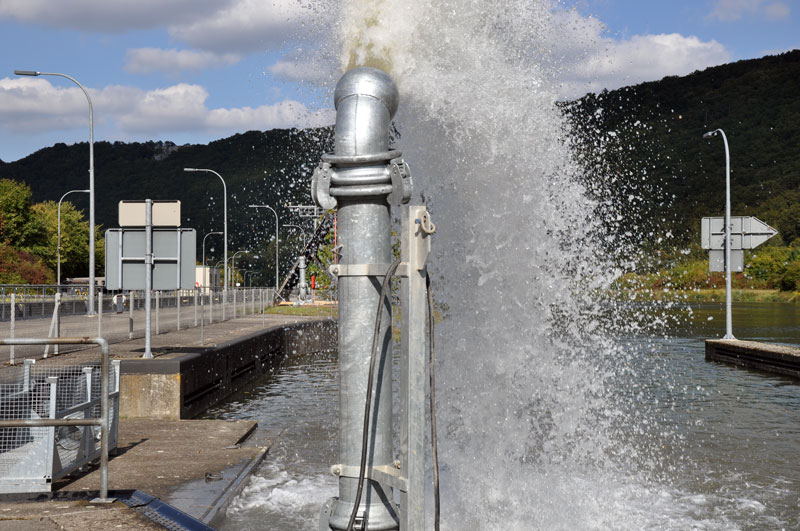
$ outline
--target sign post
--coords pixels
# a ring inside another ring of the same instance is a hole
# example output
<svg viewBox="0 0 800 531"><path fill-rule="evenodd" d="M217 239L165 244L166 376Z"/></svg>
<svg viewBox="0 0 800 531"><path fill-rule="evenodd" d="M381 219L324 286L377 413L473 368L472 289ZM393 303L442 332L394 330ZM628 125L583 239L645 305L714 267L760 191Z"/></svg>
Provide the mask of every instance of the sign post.
<svg viewBox="0 0 800 531"><path fill-rule="evenodd" d="M701 248L709 250L709 271L714 272L725 271L727 275L726 282L726 315L727 331L724 339L735 339L732 332L731 288L729 278L729 271L743 272L744 266L744 250L756 248L777 234L777 230L757 218L748 216L729 216L730 220L726 232L726 217L704 217L701 221Z"/></svg>
<svg viewBox="0 0 800 531"><path fill-rule="evenodd" d="M196 234L194 229L180 228L180 201L126 201L120 202L120 224L123 228L106 230L106 290L145 290L145 347L144 358L152 358L151 341L151 321L152 293L154 289L159 290L194 289L195 279Z"/></svg>

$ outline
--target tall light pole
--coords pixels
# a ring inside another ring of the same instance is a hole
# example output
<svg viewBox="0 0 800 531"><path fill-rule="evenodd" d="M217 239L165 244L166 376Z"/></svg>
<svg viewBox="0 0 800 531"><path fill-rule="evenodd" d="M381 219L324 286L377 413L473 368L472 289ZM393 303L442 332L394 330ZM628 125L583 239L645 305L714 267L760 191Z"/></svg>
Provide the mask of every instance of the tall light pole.
<svg viewBox="0 0 800 531"><path fill-rule="evenodd" d="M93 143L93 108L91 99L88 92L77 80L70 76L62 73L15 70L15 75L30 76L40 76L44 75L64 77L75 83L83 92L87 99L89 106L89 121L90 131L89 154L89 284L88 288L87 315L94 315L95 269L95 209L94 166Z"/></svg>
<svg viewBox="0 0 800 531"><path fill-rule="evenodd" d="M225 266L224 277L225 281L223 287L226 292L229 285L229 276L227 268L227 210L227 189L225 181L220 174L215 171L210 169L192 168L184 168L184 172L203 172L212 173L220 179L223 185L223 196L224 218L223 236L224 238L224 252L223 261Z"/></svg>
<svg viewBox="0 0 800 531"><path fill-rule="evenodd" d="M218 231L214 231L206 234L203 239L202 246L202 261L203 269L204 281L207 274L206 267L205 250L205 246L206 238L211 235L222 235L223 233ZM209 284L210 282L210 276L209 278Z"/></svg>
<svg viewBox="0 0 800 531"><path fill-rule="evenodd" d="M275 285L276 295L279 288L279 269L278 271L279 263L279 221L278 216L275 210L271 207L267 205L249 205L250 208L266 208L272 211L275 216L276 227L275 232L276 245L275 258L275 266L276 270L275 277Z"/></svg>
<svg viewBox="0 0 800 531"><path fill-rule="evenodd" d="M232 275L236 273L232 272L235 271L235 258L240 254L246 253L250 253L250 251L246 250L239 250L234 253L231 259L231 267Z"/></svg>
<svg viewBox="0 0 800 531"><path fill-rule="evenodd" d="M62 202L67 195L79 192L84 193L88 193L91 191L87 189L77 190L71 190L62 195L58 203L57 214L57 282L58 290L60 293L61 281L61 206Z"/></svg>
<svg viewBox="0 0 800 531"><path fill-rule="evenodd" d="M732 310L731 275L731 227L730 212L731 208L730 191L730 161L729 148L726 136L722 129L717 129L704 134L703 138L708 139L720 133L724 143L726 160L726 193L725 216L725 262L726 284L726 333L723 339L736 339L732 332Z"/></svg>
<svg viewBox="0 0 800 531"><path fill-rule="evenodd" d="M296 228L300 230L303 235L303 248L305 251L305 248L307 244L307 238L305 230L300 226L295 224L284 224L283 227L287 227Z"/></svg>

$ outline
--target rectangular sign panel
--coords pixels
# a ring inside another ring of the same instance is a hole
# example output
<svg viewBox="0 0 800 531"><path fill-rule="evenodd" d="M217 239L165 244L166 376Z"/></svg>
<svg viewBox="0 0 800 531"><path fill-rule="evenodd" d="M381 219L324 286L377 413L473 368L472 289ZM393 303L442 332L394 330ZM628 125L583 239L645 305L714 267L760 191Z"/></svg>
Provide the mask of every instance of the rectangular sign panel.
<svg viewBox="0 0 800 531"><path fill-rule="evenodd" d="M778 231L757 218L746 216L731 216L731 250L748 249L753 249L762 244L778 233ZM701 245L703 249L724 250L724 217L703 217L701 223Z"/></svg>
<svg viewBox="0 0 800 531"><path fill-rule="evenodd" d="M153 229L153 290L195 289L196 240L196 233L194 229ZM146 247L145 229L110 229L106 231L105 250L106 290L146 290L146 271L144 259Z"/></svg>
<svg viewBox="0 0 800 531"><path fill-rule="evenodd" d="M152 216L152 225L155 227L180 227L181 223L180 216L181 205L180 201L153 201ZM146 224L146 201L119 201L119 223L121 227L144 227Z"/></svg>
<svg viewBox="0 0 800 531"><path fill-rule="evenodd" d="M725 272L725 252L722 250L711 250L709 253L709 268L710 272ZM744 254L743 250L735 250L731 249L731 272L743 272L743 262Z"/></svg>

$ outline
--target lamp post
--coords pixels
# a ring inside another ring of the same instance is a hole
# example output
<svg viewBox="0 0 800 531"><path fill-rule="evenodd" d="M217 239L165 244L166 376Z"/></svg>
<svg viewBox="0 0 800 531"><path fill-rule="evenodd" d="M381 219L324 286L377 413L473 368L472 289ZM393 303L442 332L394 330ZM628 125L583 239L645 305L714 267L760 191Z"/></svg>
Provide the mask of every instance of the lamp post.
<svg viewBox="0 0 800 531"><path fill-rule="evenodd" d="M275 285L276 295L279 288L279 269L278 271L279 263L279 221L278 216L275 210L271 207L267 205L249 205L250 208L266 208L272 211L275 216L276 225L275 234L276 243L275 260L276 273L275 274Z"/></svg>
<svg viewBox="0 0 800 531"><path fill-rule="evenodd" d="M224 233L217 231L213 231L215 232L210 232L205 235L203 239L202 246L202 260L203 270L204 282L206 279L207 273L206 269L205 246L206 238L211 235L221 235ZM209 278L209 284L210 282L210 276ZM213 247L212 250L213 252Z"/></svg>
<svg viewBox="0 0 800 531"><path fill-rule="evenodd" d="M41 76L43 75L65 77L74 83L82 90L86 97L89 105L89 121L90 131L89 154L89 284L88 288L87 315L94 315L95 269L95 211L94 166L93 141L93 108L91 99L88 92L77 80L70 76L62 73L32 71L20 70L14 70L15 75L28 76Z"/></svg>
<svg viewBox="0 0 800 531"><path fill-rule="evenodd" d="M88 193L91 191L87 189L80 190L76 189L77 190L71 190L62 195L58 203L57 214L57 282L58 290L60 293L61 281L61 204L65 197L71 193L75 193L79 192L84 193Z"/></svg>
<svg viewBox="0 0 800 531"><path fill-rule="evenodd" d="M723 339L736 339L732 332L732 310L731 275L731 227L730 212L731 208L730 191L730 159L728 142L725 134L722 129L717 129L704 134L702 138L707 139L720 134L724 142L726 161L726 192L725 215L725 262L726 284L726 333Z"/></svg>
<svg viewBox="0 0 800 531"><path fill-rule="evenodd" d="M231 265L230 269L232 273L231 274L233 275L236 273L233 273L235 270L235 259L239 254L248 253L251 251L244 250L240 250L235 252L231 258Z"/></svg>
<svg viewBox="0 0 800 531"><path fill-rule="evenodd" d="M223 185L223 196L224 218L223 220L224 224L223 230L224 244L224 252L223 261L225 265L224 276L225 280L223 288L226 292L229 285L229 275L227 269L227 222L227 189L225 181L220 174L215 171L210 169L194 168L184 168L184 172L205 172L214 174L220 179Z"/></svg>
<svg viewBox="0 0 800 531"><path fill-rule="evenodd" d="M303 249L305 250L307 243L307 238L305 230L300 226L295 224L284 224L283 227L290 227L299 229L303 235Z"/></svg>

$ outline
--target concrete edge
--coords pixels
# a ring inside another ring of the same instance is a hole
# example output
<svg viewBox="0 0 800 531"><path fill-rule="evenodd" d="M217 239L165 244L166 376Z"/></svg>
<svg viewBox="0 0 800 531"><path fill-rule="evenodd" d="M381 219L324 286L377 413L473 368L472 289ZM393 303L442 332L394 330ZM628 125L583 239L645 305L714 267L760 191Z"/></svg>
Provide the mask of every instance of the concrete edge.
<svg viewBox="0 0 800 531"><path fill-rule="evenodd" d="M239 495L244 488L247 481L257 467L265 458L268 452L269 448L262 448L260 452L255 456L251 460L239 473L224 492L220 496L215 503L203 517L201 520L204 524L214 527L224 518L224 513L234 498Z"/></svg>

